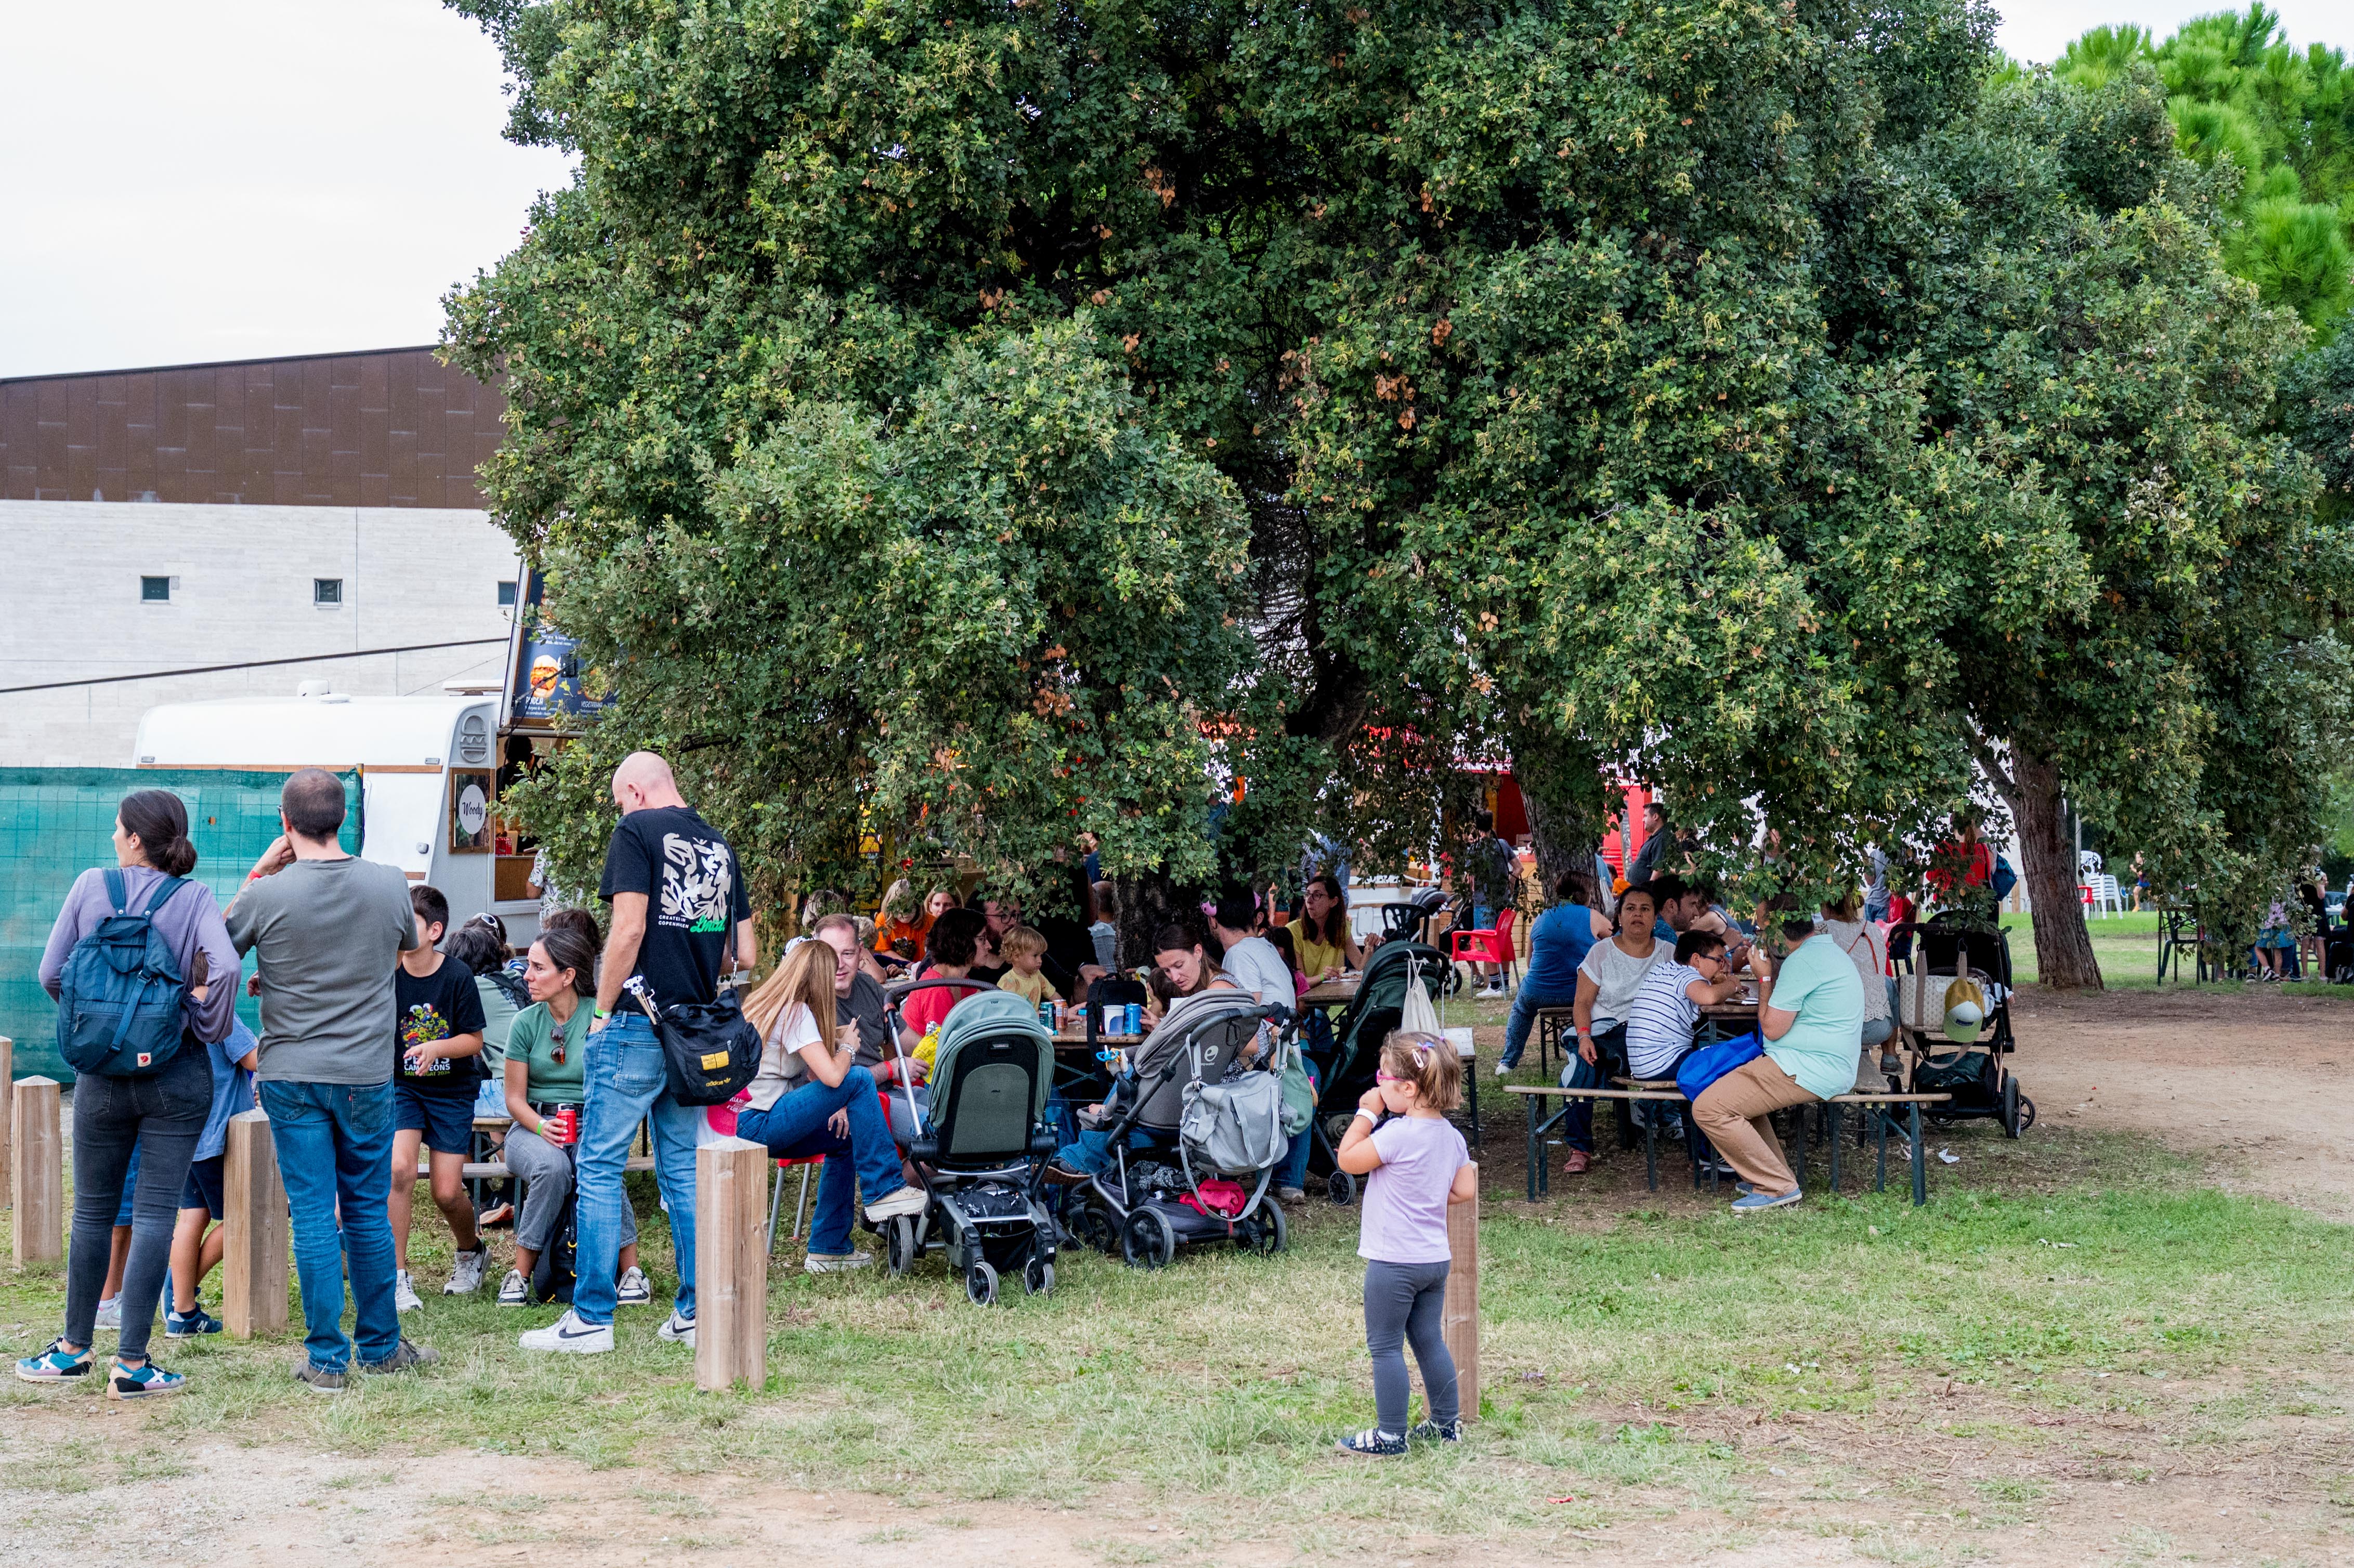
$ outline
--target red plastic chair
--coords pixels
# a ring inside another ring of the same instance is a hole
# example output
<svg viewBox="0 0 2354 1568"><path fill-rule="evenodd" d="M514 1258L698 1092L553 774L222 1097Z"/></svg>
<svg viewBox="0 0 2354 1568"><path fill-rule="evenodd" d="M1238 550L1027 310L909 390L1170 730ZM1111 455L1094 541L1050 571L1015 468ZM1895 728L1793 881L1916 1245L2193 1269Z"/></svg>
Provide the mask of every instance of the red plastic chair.
<svg viewBox="0 0 2354 1568"><path fill-rule="evenodd" d="M1500 966L1507 984L1517 986L1517 952L1511 937L1518 911L1510 905L1499 910L1494 929L1458 929L1449 933L1449 962L1488 962Z"/></svg>
<svg viewBox="0 0 2354 1568"><path fill-rule="evenodd" d="M802 1171L793 1228L786 1234L788 1242L800 1239L808 1202L810 1181L814 1171L824 1163L825 1156L797 1157L779 1157L775 1163L780 1174L772 1190L771 1208L768 1226L767 1251L773 1254L777 1224L780 1210L782 1185L781 1171L797 1167ZM889 1097L887 1090L878 1086L878 1102L886 1128L889 1121Z"/></svg>

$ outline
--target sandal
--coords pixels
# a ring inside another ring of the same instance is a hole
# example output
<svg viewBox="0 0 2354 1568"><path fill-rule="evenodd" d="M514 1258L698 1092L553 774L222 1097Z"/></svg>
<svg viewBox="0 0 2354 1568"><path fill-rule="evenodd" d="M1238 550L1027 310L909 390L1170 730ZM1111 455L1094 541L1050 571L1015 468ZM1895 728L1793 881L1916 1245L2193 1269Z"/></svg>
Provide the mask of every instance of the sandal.
<svg viewBox="0 0 2354 1568"><path fill-rule="evenodd" d="M1405 1436L1389 1434L1375 1428L1368 1428L1340 1440L1336 1446L1339 1452L1357 1457L1397 1457L1406 1453L1408 1446Z"/></svg>

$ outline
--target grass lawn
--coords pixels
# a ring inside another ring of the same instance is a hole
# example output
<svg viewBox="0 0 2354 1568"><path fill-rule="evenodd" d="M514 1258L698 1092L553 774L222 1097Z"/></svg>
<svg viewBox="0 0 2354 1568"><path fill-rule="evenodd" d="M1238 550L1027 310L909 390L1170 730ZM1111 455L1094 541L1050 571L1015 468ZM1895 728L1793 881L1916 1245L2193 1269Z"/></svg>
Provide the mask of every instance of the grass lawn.
<svg viewBox="0 0 2354 1568"><path fill-rule="evenodd" d="M1713 1510L1736 1529L1769 1473L1851 1496L1862 1482L1909 1496L1965 1531L2017 1520L2041 1482L1931 1483L1898 1455L1913 1433L1977 1442L2038 1472L2135 1479L2179 1446L2212 1457L2286 1403L2321 1408L2334 1394L2311 1383L2354 1319L2354 1260L2342 1229L2278 1204L2202 1188L2194 1170L2137 1140L2058 1130L2015 1144L1971 1128L1973 1189L1936 1173L1930 1207L1914 1211L1898 1191L1744 1221L1683 1195L1564 1194L1535 1207L1517 1201L1518 1178L1490 1180L1483 1237L1483 1418L1466 1445L1376 1467L1331 1455L1332 1438L1372 1419L1352 1213L1319 1205L1294 1224L1294 1252L1275 1260L1203 1251L1150 1274L1093 1255L1067 1254L1054 1297L973 1308L936 1259L908 1278L806 1277L783 1257L771 1277L769 1383L758 1393L696 1394L686 1353L654 1340L655 1309L623 1314L620 1351L599 1358L525 1357L513 1337L553 1315L430 1295L405 1326L443 1359L429 1375L373 1382L330 1402L291 1382L298 1340L156 1342L190 1390L149 1410L149 1448L79 1444L0 1478L0 1491L76 1492L126 1477L188 1436L338 1450L516 1451L874 1490L923 1507L987 1498L1054 1504L1121 1501L1315 1552L1398 1528L1463 1537L1575 1531L1614 1518ZM25 1355L53 1335L63 1310L60 1271L0 1272L0 1351ZM447 1236L433 1221L417 1257L423 1289L447 1277ZM0 1384L0 1412L97 1395ZM642 1220L648 1264L666 1290L667 1232L655 1213ZM1497 1116L1490 1140L1517 1140L1518 1123Z"/></svg>

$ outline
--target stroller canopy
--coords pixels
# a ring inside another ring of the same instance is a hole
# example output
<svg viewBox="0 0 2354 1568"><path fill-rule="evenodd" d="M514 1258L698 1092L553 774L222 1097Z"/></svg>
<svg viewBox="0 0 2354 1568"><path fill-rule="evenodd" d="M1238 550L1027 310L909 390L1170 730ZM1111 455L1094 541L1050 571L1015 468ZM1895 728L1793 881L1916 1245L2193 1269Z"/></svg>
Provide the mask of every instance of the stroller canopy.
<svg viewBox="0 0 2354 1568"><path fill-rule="evenodd" d="M1038 1054L1033 1076L1034 1103L1029 1107L1032 1120L1043 1115L1052 1088L1054 1040L1026 1000L1013 993L995 990L973 993L949 1012L942 1024L930 1081L944 1087L956 1082L957 1058L981 1041L998 1042L1013 1037L1030 1044Z"/></svg>
<svg viewBox="0 0 2354 1568"><path fill-rule="evenodd" d="M1210 990L1180 998L1170 1008L1144 1044L1133 1066L1144 1096L1136 1116L1137 1124L1167 1131L1176 1129L1182 1116L1183 1086L1193 1078L1182 1059L1187 1051L1196 1052L1200 1077L1214 1084L1223 1076L1227 1065L1257 1033L1261 1006L1249 991Z"/></svg>

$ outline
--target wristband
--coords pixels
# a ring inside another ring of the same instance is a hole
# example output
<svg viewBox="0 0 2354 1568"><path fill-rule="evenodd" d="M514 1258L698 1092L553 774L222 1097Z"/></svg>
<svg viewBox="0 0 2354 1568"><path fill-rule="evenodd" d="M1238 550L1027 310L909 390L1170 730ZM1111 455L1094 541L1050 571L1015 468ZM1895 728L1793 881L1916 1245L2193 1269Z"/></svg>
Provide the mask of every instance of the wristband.
<svg viewBox="0 0 2354 1568"><path fill-rule="evenodd" d="M1356 1110L1356 1115L1374 1121L1378 1124L1380 1118L1377 1113L1361 1107Z"/></svg>
<svg viewBox="0 0 2354 1568"><path fill-rule="evenodd" d="M594 1005L592 1009L592 1017L600 1020L607 1019L611 1016L610 1011L600 1005Z"/></svg>

